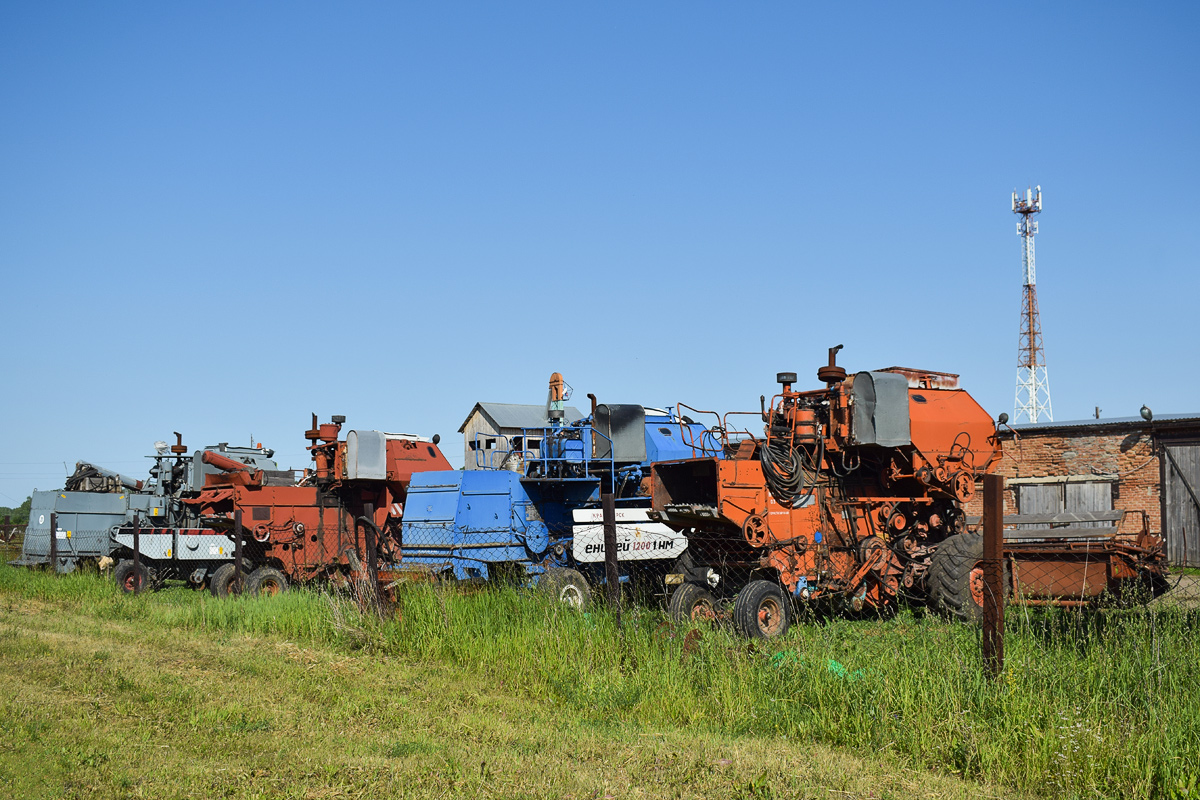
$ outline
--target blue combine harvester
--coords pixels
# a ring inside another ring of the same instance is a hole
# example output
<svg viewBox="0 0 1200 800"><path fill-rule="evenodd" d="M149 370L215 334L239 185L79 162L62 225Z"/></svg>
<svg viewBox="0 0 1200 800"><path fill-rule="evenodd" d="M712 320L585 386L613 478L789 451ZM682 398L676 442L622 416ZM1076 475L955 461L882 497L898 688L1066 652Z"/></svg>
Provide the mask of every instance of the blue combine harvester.
<svg viewBox="0 0 1200 800"><path fill-rule="evenodd" d="M622 582L631 581L636 589L658 591L688 547L686 536L648 518L650 463L700 455L721 456L721 446L702 426L669 411L634 405L599 405L592 396L592 415L568 425L564 413L568 390L559 373L552 376L546 426L498 437L498 448L471 447L479 459L476 469L415 474L409 487L402 527L402 561L404 570L447 579L488 581L498 579L531 580L569 604L586 607L592 586L604 582L604 543L600 505L602 490L611 491L616 500L618 562Z"/></svg>

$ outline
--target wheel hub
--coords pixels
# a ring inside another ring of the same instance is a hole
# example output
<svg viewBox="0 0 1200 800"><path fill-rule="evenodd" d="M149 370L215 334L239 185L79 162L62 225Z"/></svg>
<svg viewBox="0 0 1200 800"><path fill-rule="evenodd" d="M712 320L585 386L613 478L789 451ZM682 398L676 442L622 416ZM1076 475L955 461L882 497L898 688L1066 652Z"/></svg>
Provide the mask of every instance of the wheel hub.
<svg viewBox="0 0 1200 800"><path fill-rule="evenodd" d="M969 583L972 600L975 604L981 607L983 606L985 590L985 584L982 566L976 566L971 571L969 577Z"/></svg>
<svg viewBox="0 0 1200 800"><path fill-rule="evenodd" d="M779 605L775 600L768 598L760 604L757 614L758 624L761 631L768 636L773 636L781 629L783 618Z"/></svg>

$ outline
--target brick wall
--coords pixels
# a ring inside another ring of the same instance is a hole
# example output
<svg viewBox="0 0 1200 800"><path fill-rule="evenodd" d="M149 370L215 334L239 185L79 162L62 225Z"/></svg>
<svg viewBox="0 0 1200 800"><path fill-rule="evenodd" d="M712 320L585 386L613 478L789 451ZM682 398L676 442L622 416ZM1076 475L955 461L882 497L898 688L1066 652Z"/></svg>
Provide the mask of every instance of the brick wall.
<svg viewBox="0 0 1200 800"><path fill-rule="evenodd" d="M1151 532L1161 531L1160 478L1159 457L1155 455L1149 428L1136 424L1129 425L1062 428L1042 428L1019 431L1017 437L1007 430L1002 433L1004 455L996 472L1009 479L1051 477L1108 478L1119 481L1118 495L1114 500L1114 507L1129 512L1145 511ZM1006 514L1017 514L1015 486L1005 485ZM1140 528L1140 513L1127 515L1122 531L1133 532ZM968 515L982 514L981 490L968 505Z"/></svg>

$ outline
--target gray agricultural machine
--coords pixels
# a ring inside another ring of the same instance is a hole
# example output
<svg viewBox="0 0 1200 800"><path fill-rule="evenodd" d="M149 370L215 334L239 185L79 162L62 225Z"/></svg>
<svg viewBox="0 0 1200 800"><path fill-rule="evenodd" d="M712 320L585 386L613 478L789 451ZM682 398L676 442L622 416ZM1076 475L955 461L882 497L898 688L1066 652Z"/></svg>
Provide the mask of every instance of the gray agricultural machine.
<svg viewBox="0 0 1200 800"><path fill-rule="evenodd" d="M110 556L119 543L114 538L114 531L131 524L136 513L143 527L187 526L189 511L182 499L196 496L205 483L205 476L221 471L203 460L204 453L211 451L269 473L279 472L271 450L254 447L233 447L225 443L206 447L189 455L179 433L173 446L158 441L148 479L140 480L82 461L60 490L33 492L29 520L20 557L9 563L22 566L50 566L53 550L55 572L70 573L84 563ZM55 518L57 530L51 531L52 514Z"/></svg>

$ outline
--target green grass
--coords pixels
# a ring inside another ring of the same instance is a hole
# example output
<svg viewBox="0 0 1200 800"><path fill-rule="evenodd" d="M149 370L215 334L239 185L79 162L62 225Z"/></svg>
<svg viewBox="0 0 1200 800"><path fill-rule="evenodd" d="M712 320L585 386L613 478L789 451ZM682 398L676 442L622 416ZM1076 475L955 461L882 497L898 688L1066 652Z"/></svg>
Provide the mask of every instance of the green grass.
<svg viewBox="0 0 1200 800"><path fill-rule="evenodd" d="M139 631L138 638L154 652L210 646L302 648L321 664L300 675L289 697L315 708L343 708L345 701L330 682L327 664L353 663L364 681L382 665L452 685L465 714L494 721L502 709L510 722L526 714L599 737L589 741L602 764L619 742L648 733L729 748L783 748L783 761L762 760L727 783L673 772L684 794L822 796L841 768L798 779L785 765L844 752L856 753L860 781L846 790L907 796L962 789L936 776L960 776L998 790L1056 797L1196 797L1200 780L1200 620L1193 611L1010 614L1005 672L998 682L980 671L977 629L905 613L890 621L833 621L795 625L784 640L755 645L716 629L695 633L667 624L658 611L627 612L621 635L607 612L579 614L513 589L466 594L433 587L411 587L402 592L394 615L385 620L363 615L347 600L301 590L265 600L220 601L181 588L137 597L121 596L105 582L84 575L58 577L0 567L0 651L35 647L21 623L35 606L39 618L61 615L83 630ZM274 737L282 724L254 703L219 705L199 701L198 689L181 686L172 701L183 711L198 703L199 722L249 737ZM241 696L273 692L277 668L270 659L245 658L227 678ZM382 757L427 762L448 745L413 733L380 744ZM369 719L396 713L387 691L354 692L355 713ZM908 769L926 775L914 785L894 782ZM497 743L506 759L529 743ZM133 673L126 692L151 692ZM538 793L547 785L533 784L510 793Z"/></svg>
<svg viewBox="0 0 1200 800"><path fill-rule="evenodd" d="M632 617L619 638L608 615L581 616L532 603L512 592L468 597L429 591L405 595L400 620L380 627L382 649L484 668L518 670L568 706L597 720L615 719L678 727L700 726L736 734L774 734L872 753L895 755L911 765L1057 796L1183 796L1200 780L1200 619L1194 613L1127 611L1082 615L1073 612L1015 613L1006 642L1006 668L999 682L986 678L980 668L977 629L905 614L894 620L797 625L785 640L758 647L720 632L709 632L686 648L682 631L664 629L657 613Z"/></svg>

